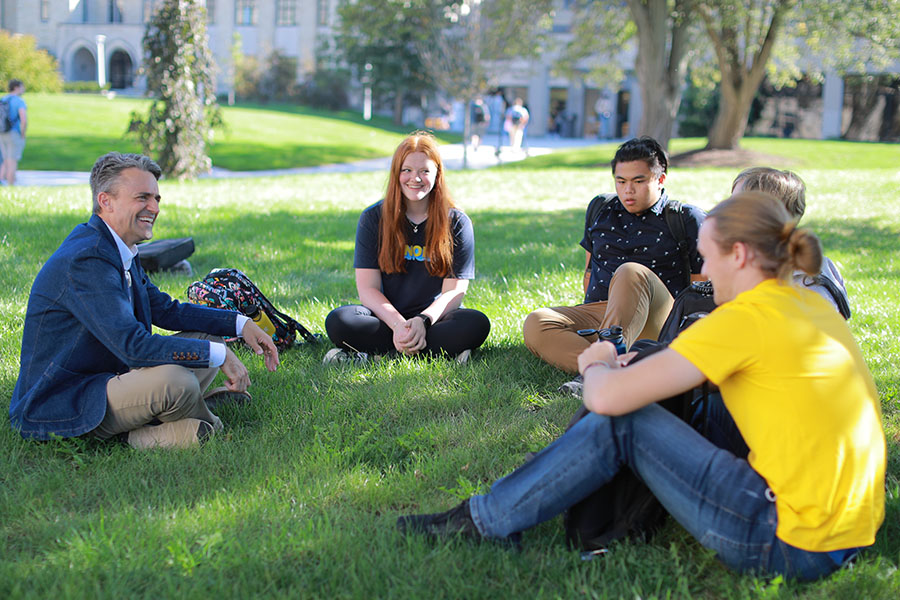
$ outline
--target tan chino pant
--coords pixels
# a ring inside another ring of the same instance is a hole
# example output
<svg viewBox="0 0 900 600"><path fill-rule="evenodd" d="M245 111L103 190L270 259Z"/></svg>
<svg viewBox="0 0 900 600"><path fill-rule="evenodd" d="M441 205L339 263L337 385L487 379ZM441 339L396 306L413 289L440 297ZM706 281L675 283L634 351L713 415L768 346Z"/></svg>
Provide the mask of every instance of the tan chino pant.
<svg viewBox="0 0 900 600"><path fill-rule="evenodd" d="M658 276L648 268L637 263L629 262L620 266L615 272L610 282L608 300L568 307L541 308L531 313L526 317L523 327L524 341L529 350L547 363L571 373L578 373L577 358L592 342L598 340L596 335L585 338L576 334L579 329L601 329L616 325L622 326L627 347L638 339L656 339L673 305L673 297Z"/></svg>
<svg viewBox="0 0 900 600"><path fill-rule="evenodd" d="M140 428L156 420L165 423L190 418L206 421L217 430L222 428L221 420L208 409L203 399L203 393L210 385L218 372L218 368L200 368L194 369L172 364L135 369L110 379L107 385L107 411L102 423L91 432L99 438L104 439ZM221 338L198 332L183 332L175 335L221 342Z"/></svg>

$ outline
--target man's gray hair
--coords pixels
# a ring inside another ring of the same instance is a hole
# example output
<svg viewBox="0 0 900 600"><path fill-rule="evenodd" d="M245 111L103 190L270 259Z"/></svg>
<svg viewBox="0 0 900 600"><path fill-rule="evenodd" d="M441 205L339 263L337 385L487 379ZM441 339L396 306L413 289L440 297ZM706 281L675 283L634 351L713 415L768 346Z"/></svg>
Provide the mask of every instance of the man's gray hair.
<svg viewBox="0 0 900 600"><path fill-rule="evenodd" d="M100 214L99 198L99 193L110 192L116 183L121 172L130 168L136 168L151 173L158 181L161 176L161 169L158 164L147 156L131 153L111 152L97 159L91 171L90 178L90 183L93 201L93 214Z"/></svg>

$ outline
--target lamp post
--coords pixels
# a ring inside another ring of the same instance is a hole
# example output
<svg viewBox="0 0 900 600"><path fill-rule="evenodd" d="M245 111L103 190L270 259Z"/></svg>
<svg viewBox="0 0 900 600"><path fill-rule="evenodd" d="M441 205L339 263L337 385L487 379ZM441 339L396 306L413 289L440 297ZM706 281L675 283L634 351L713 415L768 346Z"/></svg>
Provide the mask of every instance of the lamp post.
<svg viewBox="0 0 900 600"><path fill-rule="evenodd" d="M364 69L362 80L364 87L363 117L365 121L371 120L372 114L372 73L373 67L371 63L366 63Z"/></svg>

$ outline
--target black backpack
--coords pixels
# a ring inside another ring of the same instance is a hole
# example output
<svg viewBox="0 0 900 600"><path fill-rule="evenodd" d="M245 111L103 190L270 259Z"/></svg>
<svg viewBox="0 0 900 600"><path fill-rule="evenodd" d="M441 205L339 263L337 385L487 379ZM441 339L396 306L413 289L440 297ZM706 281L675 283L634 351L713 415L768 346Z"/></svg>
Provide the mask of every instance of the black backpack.
<svg viewBox="0 0 900 600"><path fill-rule="evenodd" d="M0 133L6 133L13 129L13 121L10 106L9 97L0 99Z"/></svg>
<svg viewBox="0 0 900 600"><path fill-rule="evenodd" d="M640 478L630 468L621 471L609 482L567 510L564 516L565 534L570 547L590 551L602 549L614 541L625 538L646 540L662 526L668 513ZM658 340L638 340L631 346L639 354L630 362L635 363L665 348L678 333L715 309L711 284L707 282L695 282L678 294L666 322L663 326ZM710 390L709 383L705 383L699 387L659 402L659 404L686 422L694 421L694 415L699 414L698 427L704 435ZM582 405L568 424L567 430L590 412Z"/></svg>
<svg viewBox="0 0 900 600"><path fill-rule="evenodd" d="M473 119L474 123L479 124L485 122L485 111L483 106L479 104L473 104Z"/></svg>
<svg viewBox="0 0 900 600"><path fill-rule="evenodd" d="M295 344L298 334L308 343L315 344L320 341L320 336L312 334L299 322L277 309L245 274L237 269L225 268L211 270L202 281L196 281L188 286L187 295L190 301L196 304L204 304L212 307L237 311L249 316L254 313L257 308L267 315L276 329L272 337L275 344L281 351Z"/></svg>
<svg viewBox="0 0 900 600"><path fill-rule="evenodd" d="M668 199L663 211L665 221L677 244L678 251L683 263L683 269L686 275L686 280L682 287L690 286L691 280L692 264L690 255L691 245L688 240L684 220L685 209L682 203L673 199ZM589 227L596 222L602 210L612 202L618 200L617 194L611 193L607 194L601 194L593 198L589 204L586 213L586 226Z"/></svg>

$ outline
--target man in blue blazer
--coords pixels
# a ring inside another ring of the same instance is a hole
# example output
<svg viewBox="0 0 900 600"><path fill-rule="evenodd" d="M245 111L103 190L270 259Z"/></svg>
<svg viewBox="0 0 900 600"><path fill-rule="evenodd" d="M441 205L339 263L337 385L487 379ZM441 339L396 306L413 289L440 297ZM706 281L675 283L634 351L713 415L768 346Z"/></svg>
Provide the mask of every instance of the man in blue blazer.
<svg viewBox="0 0 900 600"><path fill-rule="evenodd" d="M220 369L225 376L228 391L245 395L250 381L246 368L220 337L240 335L255 353L263 355L267 369L274 372L280 359L270 336L240 313L178 302L159 290L148 278L140 265L136 243L152 238L152 229L160 211L159 166L145 155L112 153L99 157L90 176L94 212L89 221L76 227L39 271L30 294L25 321L19 374L9 410L12 425L25 438L42 439L91 435L104 440L121 435L135 448L182 447L200 444L223 424L208 408L202 395ZM151 325L181 333L170 336L153 334Z"/></svg>

